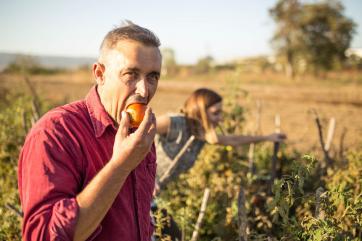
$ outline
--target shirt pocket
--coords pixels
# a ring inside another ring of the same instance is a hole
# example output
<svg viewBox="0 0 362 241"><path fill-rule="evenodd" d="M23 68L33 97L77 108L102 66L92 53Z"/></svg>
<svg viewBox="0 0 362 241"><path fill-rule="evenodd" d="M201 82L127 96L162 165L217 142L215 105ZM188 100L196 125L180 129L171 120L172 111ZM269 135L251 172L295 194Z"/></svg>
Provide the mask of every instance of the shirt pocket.
<svg viewBox="0 0 362 241"><path fill-rule="evenodd" d="M153 192L155 184L156 169L157 165L155 162L147 162L146 160L141 163L137 169L136 173L138 181L137 182L138 187L141 192L140 194L142 199L146 199L150 202L152 199Z"/></svg>
<svg viewBox="0 0 362 241"><path fill-rule="evenodd" d="M156 174L157 164L156 162L151 162L146 164L146 172L148 175L150 179L150 182L151 180L153 184L155 181Z"/></svg>

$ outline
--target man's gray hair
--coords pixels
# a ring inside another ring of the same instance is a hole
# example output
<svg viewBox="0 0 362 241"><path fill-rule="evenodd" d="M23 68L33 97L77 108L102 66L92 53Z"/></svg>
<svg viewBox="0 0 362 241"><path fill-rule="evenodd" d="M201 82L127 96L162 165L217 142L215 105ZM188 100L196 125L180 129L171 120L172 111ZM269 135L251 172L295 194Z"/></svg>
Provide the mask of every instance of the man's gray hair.
<svg viewBox="0 0 362 241"><path fill-rule="evenodd" d="M160 47L160 41L156 35L150 30L137 25L130 21L126 19L121 25L116 27L107 34L102 42L100 49L101 54L106 49L111 49L115 47L119 41L124 40L131 40L142 43L147 46Z"/></svg>

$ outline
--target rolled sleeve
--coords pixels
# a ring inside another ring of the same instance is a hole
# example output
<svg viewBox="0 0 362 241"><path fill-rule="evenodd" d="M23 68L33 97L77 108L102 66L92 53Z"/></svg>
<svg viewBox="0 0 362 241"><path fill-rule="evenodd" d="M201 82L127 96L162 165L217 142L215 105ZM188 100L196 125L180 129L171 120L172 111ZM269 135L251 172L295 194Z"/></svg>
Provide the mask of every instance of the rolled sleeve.
<svg viewBox="0 0 362 241"><path fill-rule="evenodd" d="M74 233L79 213L79 207L75 198L80 189L80 176L77 156L66 147L71 144L61 138L63 137L55 133L49 133L42 131L27 138L22 150L19 161L19 189L22 208L24 213L23 226L23 240L73 240Z"/></svg>
<svg viewBox="0 0 362 241"><path fill-rule="evenodd" d="M183 132L185 129L185 120L183 117L177 116L170 116L170 124L166 137L168 141L176 141L182 137Z"/></svg>

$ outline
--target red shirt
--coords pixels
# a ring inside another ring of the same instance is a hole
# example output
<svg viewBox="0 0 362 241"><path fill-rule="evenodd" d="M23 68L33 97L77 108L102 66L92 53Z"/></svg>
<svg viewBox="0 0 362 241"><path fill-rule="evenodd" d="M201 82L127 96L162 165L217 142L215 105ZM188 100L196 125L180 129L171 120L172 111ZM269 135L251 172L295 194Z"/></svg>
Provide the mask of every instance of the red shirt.
<svg viewBox="0 0 362 241"><path fill-rule="evenodd" d="M74 232L79 212L79 208L75 198L77 194L81 192L97 173L111 158L115 136L117 129L101 103L95 86L91 90L85 100L79 101L54 109L45 114L32 129L27 137L19 158L18 182L21 202L24 214L22 234L24 240L73 240ZM153 229L150 218L150 205L154 186L156 166L156 157L154 145L151 150L145 158L139 165L127 178L112 206L99 226L88 240L112 241L116 240L129 241L150 241Z"/></svg>

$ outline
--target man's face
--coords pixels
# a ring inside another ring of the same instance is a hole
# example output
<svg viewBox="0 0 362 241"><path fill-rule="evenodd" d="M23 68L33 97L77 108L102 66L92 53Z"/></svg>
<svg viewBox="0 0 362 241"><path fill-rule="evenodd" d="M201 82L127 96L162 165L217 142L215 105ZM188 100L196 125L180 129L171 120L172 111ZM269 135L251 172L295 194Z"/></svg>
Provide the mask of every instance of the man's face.
<svg viewBox="0 0 362 241"><path fill-rule="evenodd" d="M118 43L116 48L108 51L104 58L103 68L104 68L102 78L97 78L98 86L98 90L102 103L107 111L114 119L119 124L121 111L125 109L129 104L138 102L141 103L148 104L156 92L160 75L161 65L161 55L158 47L146 46L135 41L123 40Z"/></svg>

